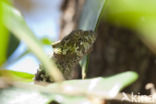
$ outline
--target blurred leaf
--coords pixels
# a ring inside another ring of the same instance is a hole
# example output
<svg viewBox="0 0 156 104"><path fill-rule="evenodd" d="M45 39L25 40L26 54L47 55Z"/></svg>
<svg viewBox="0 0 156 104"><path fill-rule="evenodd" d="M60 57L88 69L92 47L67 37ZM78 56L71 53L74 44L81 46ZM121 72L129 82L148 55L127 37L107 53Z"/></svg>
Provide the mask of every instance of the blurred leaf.
<svg viewBox="0 0 156 104"><path fill-rule="evenodd" d="M26 55L30 53L30 50L26 49L28 50L26 50L17 57L16 57L9 62L10 65L12 63L10 62L15 62L19 60L25 56Z"/></svg>
<svg viewBox="0 0 156 104"><path fill-rule="evenodd" d="M7 64L11 64L12 62L16 62L17 60L20 60L23 57L29 53L31 52L29 49L26 50L17 57L16 57L11 60L9 60L9 62ZM14 43L15 42L15 44L13 44L13 46L10 45L9 47L12 47L9 52L11 51L11 52L14 51L13 49L16 49L19 44L19 40L16 40L16 37L14 37L14 35L12 35L12 37L13 39L11 39L12 42L9 42L9 44ZM44 45L51 45L52 44L52 41L49 40L49 39L44 37L44 38L41 38L41 42L42 42L42 44L44 44ZM10 55L13 53L10 53ZM12 51L11 50L12 50Z"/></svg>
<svg viewBox="0 0 156 104"><path fill-rule="evenodd" d="M5 27L3 23L2 17L3 19L2 15L3 17L4 13L2 10L2 6L1 2L4 2L9 4L11 3L6 0L1 0L0 3L0 67L3 63L4 65L4 63L11 54L13 53L17 46L17 42L13 39L16 39L11 36L10 35L8 31ZM15 41L12 41L13 40Z"/></svg>
<svg viewBox="0 0 156 104"><path fill-rule="evenodd" d="M4 14L3 19L5 25L16 37L25 42L30 49L39 59L45 67L46 68L48 73L50 74L53 79L53 80L58 81L63 80L63 77L61 73L53 61L48 58L48 57L43 50L43 47L40 41L39 41L28 27L25 22L23 18L19 12L20 11L18 11L12 7L4 3L2 3L3 10Z"/></svg>
<svg viewBox="0 0 156 104"><path fill-rule="evenodd" d="M12 104L13 101L14 103L15 104L49 104L53 101L54 104L57 102L59 104L103 104L101 103L96 103L91 100L90 97L94 98L94 97L98 98L103 98L108 97L108 99L112 99L112 95L116 95L113 93L117 93L120 90L127 86L136 80L138 75L136 73L132 72L126 72L110 77L106 78L102 78L102 77L84 80L75 80L65 81L61 83L53 84L49 85L48 87L44 87L36 85L32 85L23 83L16 83L16 81L13 85L15 86L11 86L6 88L0 89L0 99L1 103L6 104ZM80 86L81 84L81 88Z"/></svg>
<svg viewBox="0 0 156 104"><path fill-rule="evenodd" d="M140 37L143 41L150 49L156 53L156 17L156 0L141 0L141 3L140 0L107 0L104 7L103 12L103 18L113 24L119 25L120 26L124 26L132 29L136 31L142 33L138 35L140 36Z"/></svg>
<svg viewBox="0 0 156 104"><path fill-rule="evenodd" d="M86 74L88 67L88 63L89 59L88 61L88 55L87 55L85 56L84 56L82 60L80 62L81 67L82 71L82 79L85 79L87 75Z"/></svg>
<svg viewBox="0 0 156 104"><path fill-rule="evenodd" d="M76 95L78 96L72 96L66 95L62 94L64 95L60 94L53 94L51 97L51 98L47 104L95 104L97 103L93 103L87 96L82 96L78 95L80 96ZM61 100L59 99L57 98L61 98ZM101 104L103 103L99 103L97 104Z"/></svg>
<svg viewBox="0 0 156 104"><path fill-rule="evenodd" d="M22 58L26 55L30 53L31 51L27 49L28 50L26 50L18 56L14 56L8 59L6 63L5 62L4 67L7 66L8 66L15 63L16 62Z"/></svg>
<svg viewBox="0 0 156 104"><path fill-rule="evenodd" d="M81 93L85 94L84 93L89 95L92 94L99 95L99 96L101 95L109 97L113 97L116 96L117 93L124 88L128 86L132 83L137 80L138 76L137 73L129 71L130 72L126 72L122 73L109 77L105 78L101 77L89 79L81 80L75 80L65 81L61 83L57 83L49 85L48 88L52 89L59 92L61 91L68 92L73 93L71 94L77 93ZM65 89L63 90L59 89L61 88ZM60 87L60 85L62 86L64 87ZM81 88L80 86L81 84Z"/></svg>
<svg viewBox="0 0 156 104"><path fill-rule="evenodd" d="M34 90L23 88L10 87L5 89L0 89L0 98L1 104L46 104L50 98L45 94L41 94L41 93Z"/></svg>
<svg viewBox="0 0 156 104"><path fill-rule="evenodd" d="M14 51L15 51L18 46L20 42L14 35L10 33L9 42L7 52L7 57L10 57Z"/></svg>
<svg viewBox="0 0 156 104"><path fill-rule="evenodd" d="M78 27L78 29L87 30L92 30L94 31L96 27L96 25L98 21L100 15L104 4L105 2L105 0L86 0L83 10L81 14L80 21Z"/></svg>
<svg viewBox="0 0 156 104"><path fill-rule="evenodd" d="M104 6L103 13L103 18L107 20L112 23L123 26L132 27L130 28L135 28L139 25L136 25L141 22L143 23L144 21L148 21L148 18L154 18L152 17L156 18L156 13L155 15L156 11L156 2L155 0L151 0L147 1L148 0L142 0L140 3L140 0L107 0Z"/></svg>
<svg viewBox="0 0 156 104"><path fill-rule="evenodd" d="M105 0L86 0L86 1L83 7L84 7L81 14L80 19L78 26L78 29L87 30L91 30L95 31L96 25L98 21L100 15L105 2ZM84 56L80 63L82 70L82 76L84 79L86 75L86 71L88 66L87 62L88 64L88 56Z"/></svg>
<svg viewBox="0 0 156 104"><path fill-rule="evenodd" d="M51 42L48 38L45 37L41 39L41 42L45 45L51 45L52 44L52 40Z"/></svg>
<svg viewBox="0 0 156 104"><path fill-rule="evenodd" d="M8 42L9 40L8 41L9 35L7 29L4 27L2 19L3 14L2 10L2 6L0 3L0 66L6 61L7 55Z"/></svg>
<svg viewBox="0 0 156 104"><path fill-rule="evenodd" d="M57 104L56 102L58 102L58 104L92 104L94 103L91 103L87 97L83 96L72 96L60 94L58 94L47 92L42 93L42 91L40 92L41 91L36 91L34 88L33 90L30 88L22 88L14 87L10 87L5 89L0 89L0 98L1 104ZM37 88L39 86L35 86L37 90ZM43 90L46 90L44 87ZM51 102L53 101L53 103L49 103Z"/></svg>
<svg viewBox="0 0 156 104"><path fill-rule="evenodd" d="M4 70L0 69L0 77L5 77L10 79L13 80L21 81L26 82L32 82L34 77L34 75L32 74L27 73L23 72L19 72L10 70Z"/></svg>
<svg viewBox="0 0 156 104"><path fill-rule="evenodd" d="M144 24L141 23L139 27L138 25L138 28L137 28L140 33L141 33L140 37L147 46L156 54L156 18L152 19L153 18L149 18L148 21L144 22Z"/></svg>

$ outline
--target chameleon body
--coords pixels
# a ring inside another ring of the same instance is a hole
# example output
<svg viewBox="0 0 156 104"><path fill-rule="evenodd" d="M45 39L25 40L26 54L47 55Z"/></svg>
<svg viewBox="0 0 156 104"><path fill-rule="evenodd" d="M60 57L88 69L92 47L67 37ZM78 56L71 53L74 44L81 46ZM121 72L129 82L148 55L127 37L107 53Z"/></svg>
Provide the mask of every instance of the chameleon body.
<svg viewBox="0 0 156 104"><path fill-rule="evenodd" d="M61 41L55 42L57 43L52 44L54 51L52 58L55 62L57 66L63 74L66 80L67 79L71 79L71 73L72 71L82 58L83 56L87 55L90 51L96 39L96 35L95 32L91 31L89 31L75 30L68 35L64 37ZM48 76L48 74L46 74L41 65L40 71L39 69L36 75L36 80L41 79L39 80L46 81L51 82L51 81ZM41 78L38 78L39 77Z"/></svg>

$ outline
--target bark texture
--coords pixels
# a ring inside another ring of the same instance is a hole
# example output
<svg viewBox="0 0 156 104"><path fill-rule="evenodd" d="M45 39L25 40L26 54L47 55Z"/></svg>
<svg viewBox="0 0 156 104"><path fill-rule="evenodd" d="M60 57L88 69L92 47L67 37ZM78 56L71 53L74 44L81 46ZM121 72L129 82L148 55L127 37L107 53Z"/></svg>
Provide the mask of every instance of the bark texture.
<svg viewBox="0 0 156 104"><path fill-rule="evenodd" d="M77 26L77 25L81 11L82 11L83 5L85 1L86 0L63 0L61 10L62 10L61 25L60 39L61 39L66 35L73 31Z"/></svg>
<svg viewBox="0 0 156 104"><path fill-rule="evenodd" d="M89 65L87 75L88 78L99 76L107 76L115 74L121 72L132 70L138 72L139 76L139 78L136 83L135 83L127 89L134 92L140 91L144 92L144 87L147 82L151 82L155 84L156 84L156 75L155 77L156 69L156 63L155 56L142 42L137 36L137 33L127 29L120 27L114 26L108 23L107 22L107 21L102 20L100 21L96 31L98 35L97 40L92 53L91 54L89 60ZM62 5L63 9L62 10L63 13L61 19L62 23L61 24L61 32L60 37L62 37L70 32L76 28L79 17L82 10L83 5L85 0L64 0L63 4ZM69 14L68 23L67 20L67 14ZM71 8L73 9L71 13Z"/></svg>

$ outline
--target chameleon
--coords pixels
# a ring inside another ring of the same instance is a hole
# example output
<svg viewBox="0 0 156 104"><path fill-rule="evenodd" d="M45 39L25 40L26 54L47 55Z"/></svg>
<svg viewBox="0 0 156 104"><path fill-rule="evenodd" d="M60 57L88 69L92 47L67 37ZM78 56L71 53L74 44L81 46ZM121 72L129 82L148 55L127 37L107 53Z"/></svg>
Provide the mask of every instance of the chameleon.
<svg viewBox="0 0 156 104"><path fill-rule="evenodd" d="M56 65L61 72L62 72L65 79L67 80L72 79L71 77L72 71L79 62L85 55L89 54L92 48L97 36L95 32L91 31L75 30L68 35L63 38L63 39L52 44L53 50L53 54L51 58L56 64ZM43 66L41 64L40 67L35 76L35 80L38 81L40 81L53 82L45 71Z"/></svg>

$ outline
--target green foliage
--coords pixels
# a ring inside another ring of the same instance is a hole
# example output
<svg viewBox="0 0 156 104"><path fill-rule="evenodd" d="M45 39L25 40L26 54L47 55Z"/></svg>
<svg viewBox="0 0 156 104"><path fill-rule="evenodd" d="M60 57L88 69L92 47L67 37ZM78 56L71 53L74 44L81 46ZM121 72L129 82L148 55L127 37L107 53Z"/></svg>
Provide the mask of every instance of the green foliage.
<svg viewBox="0 0 156 104"><path fill-rule="evenodd" d="M152 51L156 53L156 30L155 32L156 26L156 5L156 1L154 0L134 0L107 0L106 2L102 14L103 12L103 18L111 23L116 25L121 26L127 27L136 31L142 34L139 36Z"/></svg>
<svg viewBox="0 0 156 104"><path fill-rule="evenodd" d="M97 104L88 98L92 97L95 98L99 96L99 97L103 99L109 97L107 98L115 96L118 92L128 85L136 80L138 76L136 73L132 72L126 72L124 73L118 74L114 76L106 78L101 77L97 78L90 79L84 80L74 80L66 81L61 83L57 83L46 86L48 87L43 87L35 85L25 84L19 83L13 85L16 85L0 91L2 92L0 94L0 99L1 103L6 104L10 104L10 102L14 102L17 104L26 104L24 103L31 104L35 103L40 104L44 104L53 101L58 102L58 104L85 104L83 103L92 104ZM21 98L25 98L22 100L18 100ZM20 93L20 98L18 96ZM81 84L81 88L80 86Z"/></svg>
<svg viewBox="0 0 156 104"><path fill-rule="evenodd" d="M43 47L40 41L39 41L28 27L25 22L23 18L19 12L20 11L18 11L12 7L4 3L2 3L3 12L4 12L3 16L3 20L6 27L19 39L25 42L31 51L38 57L45 67L51 76L55 81L62 80L63 78L62 74L60 72L56 66L53 61L48 58L43 50Z"/></svg>
<svg viewBox="0 0 156 104"><path fill-rule="evenodd" d="M88 67L88 63L89 59L88 61L89 56L87 55L85 56L84 56L82 60L80 62L82 73L82 79L85 79L87 75L86 74Z"/></svg>
<svg viewBox="0 0 156 104"><path fill-rule="evenodd" d="M85 3L83 11L82 10L80 21L78 25L78 29L87 30L91 30L95 31L97 23L103 7L105 2L105 0L86 0L86 3ZM86 72L88 65L88 56L84 56L80 63L82 70L82 78L85 78L86 76Z"/></svg>
<svg viewBox="0 0 156 104"><path fill-rule="evenodd" d="M41 40L41 42L45 45L51 45L52 43L52 41L45 37L44 36Z"/></svg>
<svg viewBox="0 0 156 104"><path fill-rule="evenodd" d="M58 83L58 84L56 83L49 86L48 87L48 88L53 89L54 89L59 92L60 89L58 89L60 85L61 84L61 86L65 86L70 87L73 92L74 94L74 92L83 93L91 93L100 94L102 91L103 95L107 96L112 95L110 96L114 95L115 96L118 92L132 83L138 78L138 75L134 72L128 71L130 72L125 72L109 77L101 77L89 79L81 80L76 80L64 81L63 83ZM80 86L81 84L81 88Z"/></svg>
<svg viewBox="0 0 156 104"><path fill-rule="evenodd" d="M1 90L0 93L0 100L2 104L13 104L11 103L17 104L57 104L57 103L54 103L55 102L58 102L60 104L84 104L85 101L88 104L90 104L90 102L88 98L84 96L71 96L62 94L50 93L50 90L48 93L47 91L43 93L43 89L44 91L47 90L42 88L42 91L36 91L35 89L31 90L33 89L24 88L10 87L9 88ZM35 86L36 89L38 89L38 85L37 87ZM50 103L51 102L53 101L53 102L53 103ZM27 86L29 86L28 83ZM31 87L33 86L31 85L30 85ZM60 101L59 98L60 98L61 98ZM59 101L60 102L56 101L59 100Z"/></svg>
<svg viewBox="0 0 156 104"><path fill-rule="evenodd" d="M7 51L7 57L10 57L14 51L15 51L18 46L20 42L11 32L9 35L9 39Z"/></svg>
<svg viewBox="0 0 156 104"><path fill-rule="evenodd" d="M33 82L34 75L32 74L27 73L23 72L19 72L10 70L4 70L0 69L0 77L6 77L12 80L15 80L25 82Z"/></svg>
<svg viewBox="0 0 156 104"><path fill-rule="evenodd" d="M11 34L9 43L8 52L8 56L7 54L8 57L11 56L14 51L15 51L19 44L19 40L12 34ZM12 64L10 63L15 62L19 60L29 53L30 53L32 52L28 49L27 49L17 57L15 57L11 60L10 61L9 63L6 63L6 65L8 64ZM46 37L42 37L44 38L40 38L42 39L40 40L43 45L51 45L53 42L47 38Z"/></svg>
<svg viewBox="0 0 156 104"><path fill-rule="evenodd" d="M9 36L8 31L4 26L3 24L2 17L3 11L2 10L2 6L0 3L0 66L5 62L7 58L7 53L8 43L9 39L8 41Z"/></svg>
<svg viewBox="0 0 156 104"><path fill-rule="evenodd" d="M2 66L7 60L10 55L11 57L11 55L15 50L17 47L19 43L19 42L16 38L11 35L10 34L10 33L6 27L4 26L3 21L3 14L4 14L1 2L6 2L4 3L11 4L5 0L1 0L0 3L0 51L1 49L0 56L0 66Z"/></svg>
<svg viewBox="0 0 156 104"><path fill-rule="evenodd" d="M9 35L7 30L3 25L1 21L0 26L0 51L1 49L0 56L0 66L5 62L7 58L7 54L8 42Z"/></svg>
<svg viewBox="0 0 156 104"><path fill-rule="evenodd" d="M32 90L27 88L25 88L9 87L7 88L2 90L1 88L0 93L0 98L1 104L46 104L50 98L45 94L39 93L41 92L34 90L36 89Z"/></svg>
<svg viewBox="0 0 156 104"><path fill-rule="evenodd" d="M100 77L91 79L81 80L72 80L66 81L59 83L55 83L45 87L27 84L23 85L23 83L17 84L16 81L32 81L33 75L26 73L7 70L0 70L0 77L6 77L11 79L13 86L8 86L10 88L0 89L0 101L4 104L9 104L16 101L16 104L24 104L29 102L32 103L44 104L50 101L56 101L62 104L81 104L85 102L88 103L91 101L88 99L92 94L93 96L97 95L101 97L111 97L115 96L118 92L132 83L139 77L135 72L127 72L123 73L110 77L106 78ZM40 41L36 38L32 32L28 27L20 13L15 9L11 6L7 4L0 1L0 51L1 49L0 56L0 66L6 61L7 55L10 56L12 52L17 48L18 42L14 44L8 49L9 40L12 45L12 43L9 38L13 39L9 34L8 30L12 32L18 39L26 43L29 49L35 54L45 67L47 72L52 76L55 81L63 80L62 74L60 72L57 68L53 61L49 59L46 55L43 50L43 43L49 45L52 43L49 40L45 38ZM120 21L121 25L133 28L134 25L138 30L143 31L142 29L148 29L148 30L152 29L151 32L155 33L154 28L156 22L152 23L154 19L149 17L156 16L149 13L145 13L147 17L151 19L151 22L146 22L147 26L143 26L141 23L137 25L136 24L142 15L140 8L144 6L138 7L139 3L137 0L134 6L131 4L135 0L124 2L124 0L117 1L113 0L107 1L105 5L105 0L87 0L79 23L78 28L84 30L96 30L97 23L103 7L104 7L103 12L105 16L104 18L109 21L113 22ZM85 72L87 65L87 56L82 60L82 67L85 76ZM133 6L138 10L132 10L136 12L131 12L132 6L131 8L129 5ZM25 100L19 100L19 94L21 95L20 97L27 99ZM131 17L129 15L134 13L137 15ZM126 19L131 20L127 24L125 19ZM121 9L117 9L116 5L121 7ZM125 8L128 12L122 12ZM121 16L117 15L118 12ZM20 57L25 54L24 52ZM124 6L120 4L123 3ZM115 15L117 17L114 19ZM124 3L127 3L126 6ZM61 100L57 98L63 99Z"/></svg>
<svg viewBox="0 0 156 104"><path fill-rule="evenodd" d="M82 12L82 13L78 27L79 29L86 30L93 30L93 32L96 28L96 25L98 21L100 15L105 2L105 0L86 0L86 2L84 6L84 8Z"/></svg>
<svg viewBox="0 0 156 104"><path fill-rule="evenodd" d="M143 23L144 23L144 22L149 20L149 18L155 18L156 16L155 11L156 13L156 6L155 8L156 1L154 0L146 1L148 0L142 0L140 3L140 0L118 0L120 1L112 0L107 0L104 7L103 12L103 18L109 21L118 25L122 25L133 28L137 28L138 24Z"/></svg>

